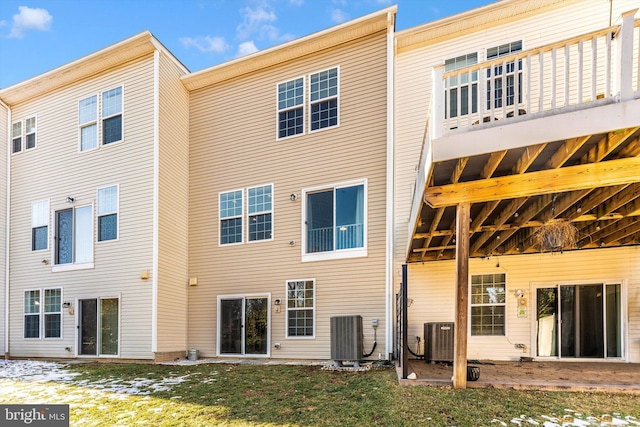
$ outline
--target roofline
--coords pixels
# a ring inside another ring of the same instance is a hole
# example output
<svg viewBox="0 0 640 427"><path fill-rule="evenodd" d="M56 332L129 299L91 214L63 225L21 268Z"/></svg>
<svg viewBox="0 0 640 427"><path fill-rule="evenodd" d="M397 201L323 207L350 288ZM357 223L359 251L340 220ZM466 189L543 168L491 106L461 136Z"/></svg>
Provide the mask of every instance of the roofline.
<svg viewBox="0 0 640 427"><path fill-rule="evenodd" d="M168 49L147 30L85 56L41 74L3 89L0 89L0 100L10 106L18 104L46 92L54 90L101 72L105 69L104 65L108 63L112 67L114 62L121 64L158 50L167 54L176 65L188 73L189 71Z"/></svg>
<svg viewBox="0 0 640 427"><path fill-rule="evenodd" d="M579 2L580 0L496 0L495 2L427 23L396 32L397 53L400 53L458 37L467 33L477 31L486 27L493 26L512 20L517 17L521 18L524 14L529 15L540 13ZM479 25L470 18L484 16L487 22ZM508 13L509 9L516 9Z"/></svg>
<svg viewBox="0 0 640 427"><path fill-rule="evenodd" d="M195 90L248 73L274 65L329 48L384 29L394 29L397 6L395 5L306 36L217 65L182 77L183 83L188 90Z"/></svg>

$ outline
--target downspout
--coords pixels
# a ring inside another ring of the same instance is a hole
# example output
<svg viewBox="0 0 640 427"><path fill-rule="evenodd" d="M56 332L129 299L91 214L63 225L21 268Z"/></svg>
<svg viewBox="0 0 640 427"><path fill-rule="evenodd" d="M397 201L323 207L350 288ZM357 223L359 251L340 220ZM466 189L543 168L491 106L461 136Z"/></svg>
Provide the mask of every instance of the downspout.
<svg viewBox="0 0 640 427"><path fill-rule="evenodd" d="M9 293L10 289L9 284L9 265L10 223L10 188L11 175L10 171L11 163L11 157L9 148L9 144L4 144L6 151L6 166L7 164L6 172L7 176L6 183L6 213L5 236L5 305L4 344L4 357L6 361L9 357L9 300ZM11 123L12 119L11 108L0 99L0 104L7 109L7 141L11 141Z"/></svg>
<svg viewBox="0 0 640 427"><path fill-rule="evenodd" d="M387 41L386 45L387 51L387 137L386 186L386 266L385 270L386 278L386 287L385 312L386 320L385 325L386 359L391 360L393 351L393 327L394 321L393 312L395 249L395 205L394 201L395 187L395 148L394 139L395 135L394 120L394 93L395 69L394 65L395 55L395 11L387 13Z"/></svg>

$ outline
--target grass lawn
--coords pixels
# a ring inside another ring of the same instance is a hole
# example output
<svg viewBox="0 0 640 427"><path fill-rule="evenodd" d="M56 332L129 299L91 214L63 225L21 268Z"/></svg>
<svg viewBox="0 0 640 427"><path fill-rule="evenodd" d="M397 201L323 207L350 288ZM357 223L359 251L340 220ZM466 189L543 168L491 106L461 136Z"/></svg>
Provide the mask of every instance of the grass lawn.
<svg viewBox="0 0 640 427"><path fill-rule="evenodd" d="M609 425L610 420L640 427L640 398L636 395L589 393L544 392L483 389L456 390L443 388L398 385L394 369L388 367L362 372L338 372L323 370L318 366L201 364L188 366L127 364L72 364L65 371L80 373L74 377L52 382L39 382L25 379L0 377L0 403L50 404L61 403L70 405L71 425L114 426L436 426L469 426L532 425L561 426Z"/></svg>

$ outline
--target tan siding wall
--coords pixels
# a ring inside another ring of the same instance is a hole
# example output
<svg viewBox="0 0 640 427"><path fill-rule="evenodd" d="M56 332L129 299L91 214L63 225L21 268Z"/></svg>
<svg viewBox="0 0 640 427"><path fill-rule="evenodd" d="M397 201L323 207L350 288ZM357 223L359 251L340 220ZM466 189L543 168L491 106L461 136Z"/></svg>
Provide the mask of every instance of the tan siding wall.
<svg viewBox="0 0 640 427"><path fill-rule="evenodd" d="M216 355L217 295L252 293L269 294L286 302L285 280L314 278L316 282L316 339L285 339L286 311L284 304L280 313L272 312L271 337L271 356L281 358L330 358L329 323L331 316L359 314L364 318L365 346L368 351L373 341L372 318L379 318L378 349L384 356L385 268L386 67L386 34L382 32L360 40L206 89L191 94L190 119L190 221L189 276L198 277L199 285L189 289L189 347L199 348L204 356ZM300 195L303 188L368 178L368 256L363 258L301 263L302 200L289 201L291 192ZM340 65L340 127L276 142L276 85L281 82L329 68ZM258 185L274 183L274 240L226 247L218 247L218 192ZM282 343L280 351L273 348L274 342ZM290 239L297 242L294 247L289 246Z"/></svg>
<svg viewBox="0 0 640 427"><path fill-rule="evenodd" d="M11 138L8 134L9 129L8 120L8 110L4 106L0 105L0 141L3 141L0 150L0 355L4 355L5 350L6 309L5 301L6 287L6 216L7 208L6 204L7 200L7 157L10 144L9 142Z"/></svg>
<svg viewBox="0 0 640 427"><path fill-rule="evenodd" d="M470 275L506 273L507 284L506 301L506 317L507 335L499 337L488 337L468 336L468 359L517 359L522 356L535 356L535 324L535 285L611 283L621 283L623 287L623 301L625 309L625 325L627 336L625 343L629 362L640 363L640 246L626 248L574 251L557 254L541 254L506 256L499 257L499 269L495 256L487 260L472 259L470 263ZM408 337L423 336L423 325L427 322L451 322L455 320L455 261L445 261L409 265L408 295L413 301L409 311ZM517 300L514 293L516 289L524 290L528 302L526 318L517 318ZM515 343L524 343L528 348L524 352L514 347ZM410 348L415 349L416 342L410 338Z"/></svg>
<svg viewBox="0 0 640 427"><path fill-rule="evenodd" d="M188 140L188 95L179 78L183 73L163 53L160 57L159 138L159 213L158 230L159 240L158 263L158 285L157 352L185 351L187 343L187 294L188 188L189 147Z"/></svg>
<svg viewBox="0 0 640 427"><path fill-rule="evenodd" d="M444 64L446 59L473 52L478 52L478 60L483 62L487 48L523 39L523 50L531 49L609 26L609 2L579 2L572 5L510 23L501 25L432 45L399 54L396 59L396 185L395 189L396 197L396 272L405 259L407 247L408 223L412 197L416 176L415 172L419 159L431 97L432 83L432 67ZM633 8L629 2L614 2L613 17L614 22L621 12ZM564 60L558 55L561 66L564 67ZM396 287L400 282L400 276L396 275ZM537 85L537 74L531 81Z"/></svg>
<svg viewBox="0 0 640 427"><path fill-rule="evenodd" d="M38 114L38 148L12 156L11 231L11 306L18 308L11 313L11 356L69 357L74 353L65 351L65 347L76 348L75 333L76 318L65 310L63 314L63 339L23 340L23 295L26 288L63 287L63 300L74 303L78 297L120 296L120 355L124 358L151 358L151 310L152 280L140 280L140 270L152 270L153 252L152 242L153 170L153 57L148 56L84 81L45 95L14 108L15 119ZM68 195L76 198L75 206L94 204L94 224L96 223L95 206L97 187L119 184L119 241L98 242L94 232L94 269L52 273L51 265L43 265L42 259L54 260L53 241L56 210L71 207L65 200ZM86 97L123 84L123 105L124 141L104 146L92 151L80 153L78 147L78 101ZM49 250L31 252L31 202L50 198Z"/></svg>

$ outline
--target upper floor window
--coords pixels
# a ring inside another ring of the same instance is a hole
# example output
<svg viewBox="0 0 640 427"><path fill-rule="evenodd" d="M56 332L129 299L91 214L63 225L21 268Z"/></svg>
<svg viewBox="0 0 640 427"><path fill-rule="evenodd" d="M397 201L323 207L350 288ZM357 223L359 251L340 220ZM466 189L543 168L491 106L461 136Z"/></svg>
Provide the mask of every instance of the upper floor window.
<svg viewBox="0 0 640 427"><path fill-rule="evenodd" d="M44 338L60 338L62 329L61 327L62 319L62 288L52 288L48 289L27 290L24 294L24 338L41 338L43 334L40 332L44 330Z"/></svg>
<svg viewBox="0 0 640 427"><path fill-rule="evenodd" d="M102 97L102 130L103 138L102 142L104 145L122 140L122 86L114 89L103 92Z"/></svg>
<svg viewBox="0 0 640 427"><path fill-rule="evenodd" d="M471 335L499 335L504 336L506 331L505 325L506 287L506 276L503 272L498 274L473 275L471 279Z"/></svg>
<svg viewBox="0 0 640 427"><path fill-rule="evenodd" d="M460 107L460 115L465 115L469 114L469 101L471 101L471 113L477 112L478 78L478 72L472 72L471 75L465 73L447 78L445 82L445 102L446 106L445 111L446 118L454 117L458 117L458 104ZM445 72L452 71L476 64L478 61L478 55L474 52L445 60Z"/></svg>
<svg viewBox="0 0 640 427"><path fill-rule="evenodd" d="M55 249L55 264L74 264L91 263L93 260L93 208L90 204L86 206L76 207L57 211L55 215L56 224L55 235L56 246Z"/></svg>
<svg viewBox="0 0 640 427"><path fill-rule="evenodd" d="M98 140L97 133L97 95L94 95L79 101L79 111L78 111L80 131L80 151L86 151L97 147Z"/></svg>
<svg viewBox="0 0 640 427"><path fill-rule="evenodd" d="M36 117L34 116L21 121L16 122L12 124L12 142L11 153L18 153L26 149L31 149L36 147Z"/></svg>
<svg viewBox="0 0 640 427"><path fill-rule="evenodd" d="M299 134L304 133L304 77L299 78L278 84L278 138L283 138Z"/></svg>
<svg viewBox="0 0 640 427"><path fill-rule="evenodd" d="M337 185L305 191L305 254L333 254L359 256L365 255L366 225L366 191L365 182Z"/></svg>
<svg viewBox="0 0 640 427"><path fill-rule="evenodd" d="M98 241L116 240L118 236L118 185L98 189L98 202L97 206L98 222Z"/></svg>
<svg viewBox="0 0 640 427"><path fill-rule="evenodd" d="M99 144L105 145L123 140L123 130L122 117L123 107L122 86L102 92L99 100L98 95L90 96L79 101L78 108L78 118L80 147L80 151L85 151L97 148ZM100 123L98 120L99 114L101 118ZM99 125L102 129L99 133ZM101 107L101 114L98 113Z"/></svg>
<svg viewBox="0 0 640 427"><path fill-rule="evenodd" d="M32 251L48 249L48 236L49 214L49 200L44 200L42 201L34 202L32 205Z"/></svg>
<svg viewBox="0 0 640 427"><path fill-rule="evenodd" d="M272 239L273 229L273 184L258 186L246 188L246 209L244 208L245 190L241 189L220 193L219 198L220 228L220 245L239 243L244 242L244 218L245 212L247 217L247 242Z"/></svg>
<svg viewBox="0 0 640 427"><path fill-rule="evenodd" d="M507 106L513 105L516 101L515 94L515 80L517 75L518 96L517 103L522 103L522 60L517 60L517 72L515 62L511 61L504 64L495 65L491 68L487 69L487 108L490 109L492 104L491 101L493 99L494 108L502 108L503 103ZM517 52L522 51L522 40L514 42L508 43L487 49L487 60L490 60L509 55Z"/></svg>
<svg viewBox="0 0 640 427"><path fill-rule="evenodd" d="M310 130L312 131L338 125L338 106L339 84L339 78L338 67L327 70L310 75L310 85L309 89L310 95Z"/></svg>

